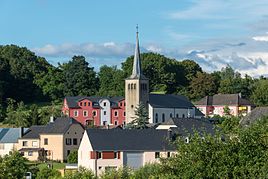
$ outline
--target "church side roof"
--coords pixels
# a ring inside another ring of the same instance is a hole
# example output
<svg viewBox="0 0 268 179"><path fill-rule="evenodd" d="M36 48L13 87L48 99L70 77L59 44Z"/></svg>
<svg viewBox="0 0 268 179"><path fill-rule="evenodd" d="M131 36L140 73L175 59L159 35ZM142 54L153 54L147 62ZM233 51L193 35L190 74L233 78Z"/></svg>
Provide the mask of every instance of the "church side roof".
<svg viewBox="0 0 268 179"><path fill-rule="evenodd" d="M152 107L157 108L189 108L194 107L194 106L186 97L181 95L163 94L149 94L149 103Z"/></svg>

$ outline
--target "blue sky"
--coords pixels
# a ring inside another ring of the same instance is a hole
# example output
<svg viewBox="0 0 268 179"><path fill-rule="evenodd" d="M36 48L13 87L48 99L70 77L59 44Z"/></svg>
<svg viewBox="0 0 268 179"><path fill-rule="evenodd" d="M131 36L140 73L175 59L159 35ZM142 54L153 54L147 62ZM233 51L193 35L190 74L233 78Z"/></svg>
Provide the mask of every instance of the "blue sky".
<svg viewBox="0 0 268 179"><path fill-rule="evenodd" d="M52 64L69 60L74 55L84 55L92 66L96 68L104 64L111 65L118 65L134 52L135 32L135 26L139 23L140 41L143 52L153 51L180 60L187 58L195 60L208 72L218 70L228 64L243 74L249 74L253 76L268 75L268 4L268 0L259 0L255 2L240 0L172 0L167 1L159 0L150 0L144 1L140 0L132 1L119 0L109 1L100 0L96 1L88 0L0 0L0 45L13 44L25 46L33 51L38 55L43 56Z"/></svg>

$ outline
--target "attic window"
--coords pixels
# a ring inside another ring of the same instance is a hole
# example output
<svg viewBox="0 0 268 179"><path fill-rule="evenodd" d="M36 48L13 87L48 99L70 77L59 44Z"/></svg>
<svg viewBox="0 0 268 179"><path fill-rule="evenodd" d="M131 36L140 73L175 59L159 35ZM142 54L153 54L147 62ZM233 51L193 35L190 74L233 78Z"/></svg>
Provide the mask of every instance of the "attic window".
<svg viewBox="0 0 268 179"><path fill-rule="evenodd" d="M90 106L90 102L88 102L88 106Z"/></svg>
<svg viewBox="0 0 268 179"><path fill-rule="evenodd" d="M80 102L80 106L82 106L82 102Z"/></svg>
<svg viewBox="0 0 268 179"><path fill-rule="evenodd" d="M88 106L86 104L88 103L84 102L84 106Z"/></svg>
<svg viewBox="0 0 268 179"><path fill-rule="evenodd" d="M105 103L104 101L103 106L106 106L106 102Z"/></svg>

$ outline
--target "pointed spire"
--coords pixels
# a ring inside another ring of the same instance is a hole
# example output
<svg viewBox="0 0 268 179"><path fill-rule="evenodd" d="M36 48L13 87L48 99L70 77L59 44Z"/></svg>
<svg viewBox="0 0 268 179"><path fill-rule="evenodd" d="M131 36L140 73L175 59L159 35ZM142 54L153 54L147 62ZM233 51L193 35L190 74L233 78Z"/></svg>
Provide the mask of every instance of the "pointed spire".
<svg viewBox="0 0 268 179"><path fill-rule="evenodd" d="M138 31L138 24L136 27L137 31L136 32L136 44L134 58L133 64L133 68L131 77L136 77L140 78L142 73L141 70L140 54L139 44Z"/></svg>

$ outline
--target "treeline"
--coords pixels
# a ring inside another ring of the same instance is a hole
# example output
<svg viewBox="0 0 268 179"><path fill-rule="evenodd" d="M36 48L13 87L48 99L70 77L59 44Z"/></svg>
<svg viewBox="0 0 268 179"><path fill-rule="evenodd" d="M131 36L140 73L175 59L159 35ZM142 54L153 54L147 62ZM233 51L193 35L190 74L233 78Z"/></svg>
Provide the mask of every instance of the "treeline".
<svg viewBox="0 0 268 179"><path fill-rule="evenodd" d="M19 103L23 100L24 104L29 104L43 102L61 102L64 96L90 95L109 96L124 96L124 79L128 77L132 71L133 56L128 57L122 64L121 69L120 67L103 65L97 73L89 64L83 56L75 56L67 62L60 64L56 67L48 63L45 58L37 56L26 48L13 45L0 46L0 119L1 117L1 111L6 111L9 97ZM186 95L190 100L195 101L207 95L212 95L218 93L241 93L243 97L250 99L257 105L268 105L268 80L263 77L256 79L249 76L242 77L229 66L221 70L210 73L204 72L200 66L192 60L187 60L179 61L175 59L171 59L159 54L149 53L145 53L141 55L143 72L150 80L150 92L157 92Z"/></svg>

